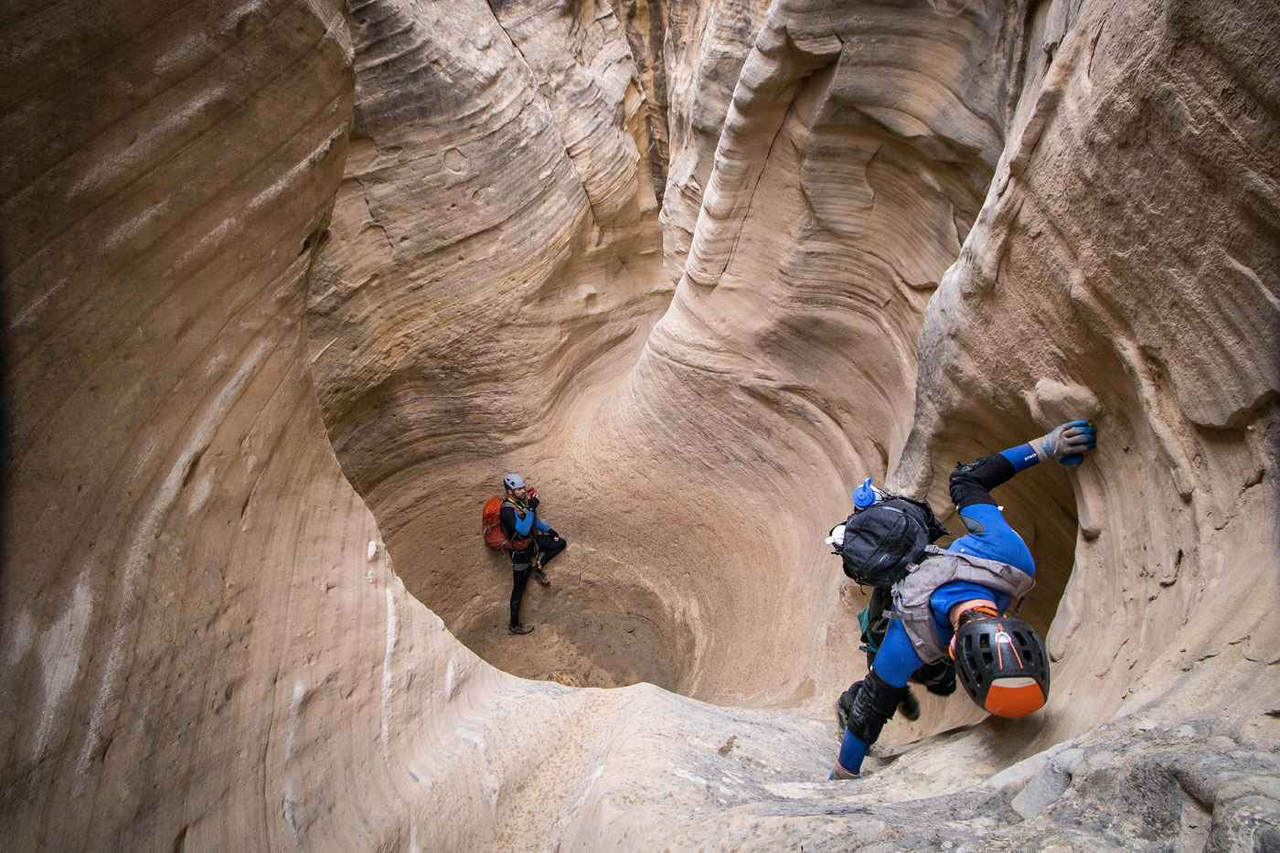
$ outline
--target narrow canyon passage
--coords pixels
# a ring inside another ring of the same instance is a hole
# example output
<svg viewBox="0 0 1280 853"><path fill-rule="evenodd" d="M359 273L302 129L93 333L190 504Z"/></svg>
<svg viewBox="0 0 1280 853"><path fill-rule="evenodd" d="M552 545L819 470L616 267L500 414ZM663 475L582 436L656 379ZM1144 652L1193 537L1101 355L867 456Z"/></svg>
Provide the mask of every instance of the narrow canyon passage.
<svg viewBox="0 0 1280 853"><path fill-rule="evenodd" d="M642 680L721 704L804 706L821 715L861 668L849 630L861 601L820 543L827 527L847 515L849 487L867 475L883 480L909 429L916 340L927 301L973 223L1001 148L996 88L950 106L927 135L870 116L886 93L864 89L865 67L843 67L838 42L772 58L760 89L687 85L672 110L693 125L729 111L723 135L701 138L676 125L662 163L642 119L654 98L638 91L627 33L612 15L512 3L461 38L444 17L423 24L369 7L353 16L358 89L378 94L356 102L360 125L330 229L313 270L307 329L322 408L343 470L377 516L401 578L465 644L505 671L580 686L616 686ZM505 635L510 578L502 557L485 553L474 534L476 510L508 469L525 471L543 487L544 512L573 543L556 564L552 588L528 591L528 613L542 632L531 641ZM1075 537L1073 501L1064 478L1045 471L1020 487L1009 511L1046 567L1028 614L1046 630L1070 569ZM429 59L449 63L448 96L463 114L409 105L447 103L428 85L394 88L378 82ZM959 69L977 66L1000 32L986 21L967 19L947 57ZM924 59L901 85L917 92L931 74ZM670 172L660 211L650 175ZM1026 438L1010 428L994 438L1010 446ZM585 125L594 127L590 145L574 144Z"/></svg>
<svg viewBox="0 0 1280 853"><path fill-rule="evenodd" d="M63 0L0 12L0 160L5 462L0 634L0 830L12 850L1270 849L1279 843L1280 488L1280 9L1250 0L1074 0L847 2L820 0L214 0L204 3ZM966 696L923 697L920 722L892 721L855 782L826 781L838 748L831 700L864 669L852 624L865 599L821 542L863 475L945 510L953 465L1025 441L1078 414L1099 424L1101 444L1078 471L1042 464L996 492L1040 570L1020 614L1045 631L1054 673L1048 706L1026 720L983 719ZM479 507L514 469L541 486L546 516L571 544L523 604L533 635L505 633L511 569L479 539Z"/></svg>

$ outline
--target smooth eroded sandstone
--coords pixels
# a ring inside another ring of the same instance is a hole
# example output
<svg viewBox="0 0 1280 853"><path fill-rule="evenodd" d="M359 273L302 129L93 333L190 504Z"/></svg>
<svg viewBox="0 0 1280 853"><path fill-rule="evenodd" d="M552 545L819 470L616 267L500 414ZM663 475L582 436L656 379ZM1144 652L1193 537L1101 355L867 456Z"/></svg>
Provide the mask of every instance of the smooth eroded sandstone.
<svg viewBox="0 0 1280 853"><path fill-rule="evenodd" d="M3 574L0 578L0 825L14 850L715 848L1266 849L1277 843L1277 633L1280 206L1280 14L1269 3L1091 0L996 3L797 0L515 0L89 4L71 0L0 11L0 99L6 440ZM851 625L864 600L820 542L865 473L946 507L946 474L956 462L1025 440L1078 413L1098 421L1101 447L1080 470L1038 467L998 493L1040 566L1022 614L1046 630L1055 663L1050 707L1026 721L982 720L965 697L924 697L921 723L891 722L858 783L824 782L838 745L829 703L864 668ZM509 567L479 542L479 508L511 468L542 486L546 515L572 544L523 605L533 636L505 634Z"/></svg>

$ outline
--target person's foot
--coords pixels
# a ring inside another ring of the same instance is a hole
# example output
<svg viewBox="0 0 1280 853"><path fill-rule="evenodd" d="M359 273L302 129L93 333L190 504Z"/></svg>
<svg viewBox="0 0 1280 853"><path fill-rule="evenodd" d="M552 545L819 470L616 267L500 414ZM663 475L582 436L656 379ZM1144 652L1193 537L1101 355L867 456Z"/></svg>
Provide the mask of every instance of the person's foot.
<svg viewBox="0 0 1280 853"><path fill-rule="evenodd" d="M524 635L533 632L535 626L528 626L521 624L509 625L509 633L516 635Z"/></svg>
<svg viewBox="0 0 1280 853"><path fill-rule="evenodd" d="M833 769L828 776L828 781L838 781L855 780L860 778L860 774L848 771L837 761Z"/></svg>
<svg viewBox="0 0 1280 853"><path fill-rule="evenodd" d="M914 721L918 720L920 716L920 707L918 701L909 689L899 704L899 709L903 715L907 720Z"/></svg>
<svg viewBox="0 0 1280 853"><path fill-rule="evenodd" d="M543 586L550 586L551 583L545 571L545 570L538 568L533 571L533 576L536 581Z"/></svg>

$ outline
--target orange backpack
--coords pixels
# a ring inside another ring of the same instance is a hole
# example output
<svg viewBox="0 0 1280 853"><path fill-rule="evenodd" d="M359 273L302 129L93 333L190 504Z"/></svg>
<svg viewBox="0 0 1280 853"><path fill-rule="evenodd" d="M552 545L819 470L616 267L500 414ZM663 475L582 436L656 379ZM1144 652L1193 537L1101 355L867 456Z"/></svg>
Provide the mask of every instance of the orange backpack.
<svg viewBox="0 0 1280 853"><path fill-rule="evenodd" d="M492 497L485 502L482 511L482 531L485 543L489 547L505 551L516 551L525 550L529 545L529 541L525 539L508 540L501 526L500 517L503 501L502 497Z"/></svg>

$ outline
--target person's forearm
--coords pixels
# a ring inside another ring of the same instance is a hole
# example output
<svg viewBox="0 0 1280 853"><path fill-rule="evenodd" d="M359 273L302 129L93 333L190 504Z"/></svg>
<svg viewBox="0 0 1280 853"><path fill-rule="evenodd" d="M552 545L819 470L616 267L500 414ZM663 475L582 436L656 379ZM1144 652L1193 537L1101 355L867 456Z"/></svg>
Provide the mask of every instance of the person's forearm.
<svg viewBox="0 0 1280 853"><path fill-rule="evenodd" d="M1022 447L1011 449L964 464L958 465L950 476L949 489L953 503L960 509L977 504L996 504L989 492L1012 478L1021 469L1005 454L1016 454ZM1033 461L1024 465L1034 464L1038 459L1035 453L1031 452Z"/></svg>
<svg viewBox="0 0 1280 853"><path fill-rule="evenodd" d="M1042 460L1031 443L1024 443L998 452L1013 466L1015 474L1037 464Z"/></svg>
<svg viewBox="0 0 1280 853"><path fill-rule="evenodd" d="M958 465L950 480L950 491L953 502L960 509L977 504L996 504L989 493L1021 471L1033 466L1046 459L1053 458L1066 465L1079 464L1083 454L1096 447L1096 428L1086 420L1074 420L1061 425L1045 435L966 464Z"/></svg>

